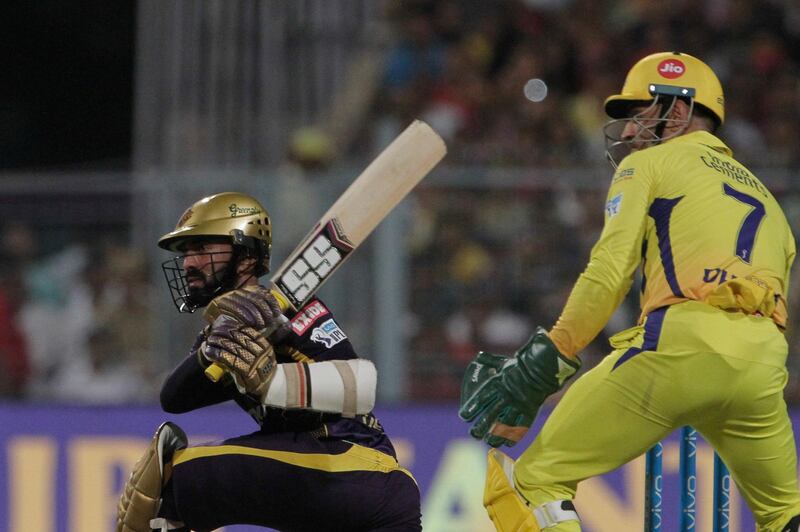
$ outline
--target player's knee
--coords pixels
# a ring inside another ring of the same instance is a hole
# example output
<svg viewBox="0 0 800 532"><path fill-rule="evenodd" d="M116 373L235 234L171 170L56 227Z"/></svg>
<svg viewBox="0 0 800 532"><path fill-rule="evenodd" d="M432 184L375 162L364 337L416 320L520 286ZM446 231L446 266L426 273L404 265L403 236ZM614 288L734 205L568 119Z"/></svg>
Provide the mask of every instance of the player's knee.
<svg viewBox="0 0 800 532"><path fill-rule="evenodd" d="M117 532L152 532L151 521L155 519L161 499L161 492L166 479L164 477L164 465L171 460L175 451L186 447L188 442L186 435L175 423L166 422L159 427L145 452L136 464L124 488L118 505ZM169 524L158 523L152 526L162 530L170 530Z"/></svg>
<svg viewBox="0 0 800 532"><path fill-rule="evenodd" d="M487 474L484 495L484 505L498 532L511 532L521 530L536 532L558 525L571 523L576 531L580 529L580 519L571 500L560 500L546 503L532 509L515 488L512 475L514 462L510 457L496 450L491 450L488 457Z"/></svg>
<svg viewBox="0 0 800 532"><path fill-rule="evenodd" d="M781 530L781 532L800 532L800 515L797 515L790 520Z"/></svg>

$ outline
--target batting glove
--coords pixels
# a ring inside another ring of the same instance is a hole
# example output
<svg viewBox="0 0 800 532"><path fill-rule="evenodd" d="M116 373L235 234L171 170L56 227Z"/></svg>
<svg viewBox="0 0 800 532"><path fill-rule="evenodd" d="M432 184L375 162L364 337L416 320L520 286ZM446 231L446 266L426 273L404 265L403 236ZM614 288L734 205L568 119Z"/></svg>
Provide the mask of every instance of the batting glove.
<svg viewBox="0 0 800 532"><path fill-rule="evenodd" d="M208 336L199 349L200 355L210 362L218 364L231 375L240 393L253 396L261 400L265 397L277 367L277 362L274 348L261 333L252 327L243 325L227 315L220 315L211 326Z"/></svg>
<svg viewBox="0 0 800 532"><path fill-rule="evenodd" d="M209 304L204 312L204 317L212 324L221 313L230 316L240 323L260 331L263 336L277 343L289 332L289 326L287 318L282 314L279 302L268 288L257 285L253 285L230 291L217 297Z"/></svg>

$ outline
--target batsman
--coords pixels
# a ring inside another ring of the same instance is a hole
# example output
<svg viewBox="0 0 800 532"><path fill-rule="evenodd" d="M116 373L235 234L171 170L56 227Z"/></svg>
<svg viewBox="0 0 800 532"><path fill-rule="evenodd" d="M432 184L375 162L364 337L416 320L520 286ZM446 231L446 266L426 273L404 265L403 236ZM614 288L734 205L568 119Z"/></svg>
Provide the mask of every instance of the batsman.
<svg viewBox="0 0 800 532"><path fill-rule="evenodd" d="M631 68L620 92L607 98L604 109L611 119L605 129L608 156L615 169L605 204L604 228L555 325L548 330L541 328L511 358L481 351L469 365L462 384L460 416L472 424L470 434L494 447L514 445L526 433L546 398L559 390L580 368L579 352L602 330L631 287L636 271L640 270L640 318L637 325L610 338L611 351L598 365L573 382L555 407L534 441L515 462L494 448L489 454L484 503L495 526L501 532L533 531L570 532L581 530L579 513L572 502L580 481L612 470L636 458L680 426L689 425L697 429L723 459L756 520L758 531L791 532L800 528L800 506L795 439L782 392L787 382L785 333L790 270L796 253L794 236L775 197L753 173L738 162L716 133L726 118L722 84L709 66L689 54L666 52L645 56Z"/></svg>
<svg viewBox="0 0 800 532"><path fill-rule="evenodd" d="M185 433L172 421L161 425L131 474L118 504L117 532L210 531L230 524L252 524L286 531L421 531L419 490L411 474L398 465L393 445L373 414L377 377L373 363L357 357L352 345L327 306L316 297L292 312L279 292L259 284L258 279L268 272L272 237L270 215L254 197L230 191L203 198L187 208L174 229L159 239L158 246L178 254L162 265L177 310L188 313L203 308L207 324L200 332L184 360L171 372L161 390L161 406L166 412L181 413L232 400L255 420L254 432L211 443L189 445ZM224 378L214 383L204 374L212 364L224 370Z"/></svg>

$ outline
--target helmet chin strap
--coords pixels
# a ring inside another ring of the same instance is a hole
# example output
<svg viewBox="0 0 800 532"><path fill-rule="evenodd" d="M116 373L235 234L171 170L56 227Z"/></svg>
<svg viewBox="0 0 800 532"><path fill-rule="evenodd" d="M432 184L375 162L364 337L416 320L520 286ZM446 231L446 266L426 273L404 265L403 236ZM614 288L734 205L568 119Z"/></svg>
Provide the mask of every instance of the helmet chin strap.
<svg viewBox="0 0 800 532"><path fill-rule="evenodd" d="M240 273L237 271L239 262L248 257L248 253L240 251L237 247L234 247L233 255L225 265L221 276L217 279L218 283L213 292L215 297L226 292L237 289L244 285L249 279L253 277L253 267ZM242 275L247 274L241 281L237 282L240 276L244 276Z"/></svg>
<svg viewBox="0 0 800 532"><path fill-rule="evenodd" d="M221 276L217 280L217 285L212 292L212 298L222 294L242 287L251 279L255 278L256 263L241 272L237 272L237 268L240 261L250 257L246 252L241 252L235 249L232 257L225 266Z"/></svg>
<svg viewBox="0 0 800 532"><path fill-rule="evenodd" d="M225 291L234 290L240 288L246 284L250 279L256 278L255 271L255 265L242 272L244 276L238 284L233 285Z"/></svg>
<svg viewBox="0 0 800 532"><path fill-rule="evenodd" d="M677 99L676 97L672 97L672 101L669 107L665 106L665 103L661 103L661 110L659 116L659 121L656 125L654 132L657 139L655 144L660 144L663 140L663 134L666 127L667 121L667 117L672 110L675 106ZM656 96L657 99L660 99L660 96Z"/></svg>
<svg viewBox="0 0 800 532"><path fill-rule="evenodd" d="M660 116L661 121L656 126L654 132L658 140L655 144L659 144L665 140L663 135L667 124L670 120L666 118L676 107L678 96L673 96L672 101L668 107L662 109ZM667 139L668 140L682 134L688 127L692 119L694 107L694 100L690 98L688 105L689 106L688 115L680 130L676 132ZM673 119L674 123L679 121Z"/></svg>

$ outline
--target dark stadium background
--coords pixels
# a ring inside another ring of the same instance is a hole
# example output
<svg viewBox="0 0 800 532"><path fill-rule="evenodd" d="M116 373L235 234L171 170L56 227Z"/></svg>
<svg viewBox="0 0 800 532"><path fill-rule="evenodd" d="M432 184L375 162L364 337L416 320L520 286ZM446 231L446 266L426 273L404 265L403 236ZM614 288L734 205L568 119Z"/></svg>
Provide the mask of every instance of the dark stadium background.
<svg viewBox="0 0 800 532"><path fill-rule="evenodd" d="M424 118L447 137L448 157L321 292L360 353L375 360L380 372L379 408L400 443L401 459L418 477L425 496L426 531L477 532L488 530L480 499L484 448L469 439L454 410L463 369L478 348L511 352L536 324L550 324L583 266L602 222L602 205L611 167L602 158L602 99L617 88L634 58L656 50L681 49L708 60L722 75L730 115L722 136L778 196L796 233L800 230L800 5L794 0L722 0L659 2L595 0L260 0L64 1L4 2L0 10L0 450L0 502L0 532L28 532L40 524L58 532L92 529L87 523L111 521L118 490L137 453L164 415L157 406L158 387L167 371L184 356L200 318L177 315L165 290L155 240L172 226L189 201L220 190L241 190L264 199L276 223L274 263L279 262L355 175L413 118ZM582 511L593 530L638 530L640 463L635 462L587 489ZM800 402L800 338L796 326L800 308L800 281L790 293L790 378L786 395L796 421ZM608 336L636 321L638 302L632 294L583 357L587 369L605 354ZM225 430L239 431L251 426L240 412L224 409L182 417L196 439L227 435L204 429L206 419L225 420ZM523 98L522 85L535 76L548 82L549 96L537 105ZM677 481L675 438L668 443L667 482ZM613 511L626 525L604 527L601 512ZM740 505L739 531L752 530L751 519ZM708 473L709 449L701 446L701 474ZM92 470L85 458L94 457L104 467Z"/></svg>

